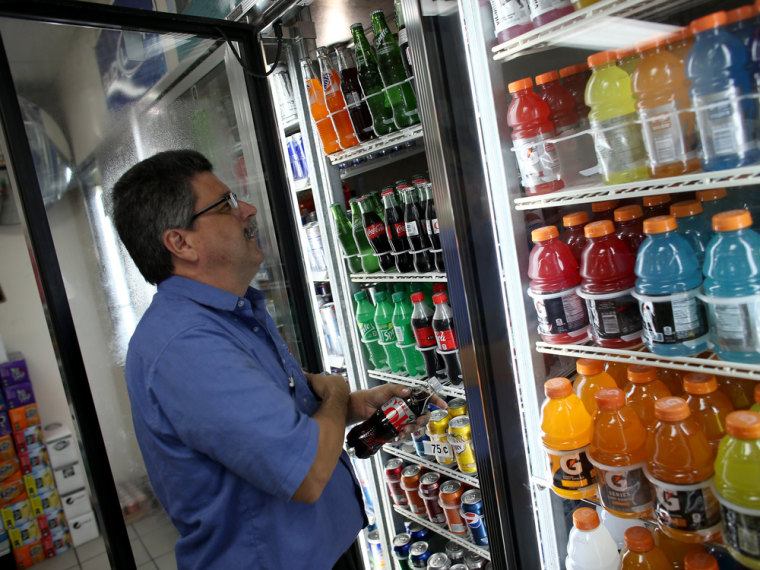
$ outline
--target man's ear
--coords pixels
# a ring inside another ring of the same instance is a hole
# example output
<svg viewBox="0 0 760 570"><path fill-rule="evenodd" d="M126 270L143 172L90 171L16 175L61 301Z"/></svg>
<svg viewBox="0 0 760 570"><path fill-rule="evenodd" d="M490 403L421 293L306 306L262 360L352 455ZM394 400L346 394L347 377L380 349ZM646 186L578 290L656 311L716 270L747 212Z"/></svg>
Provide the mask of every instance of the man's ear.
<svg viewBox="0 0 760 570"><path fill-rule="evenodd" d="M179 259L187 261L194 261L197 257L197 253L191 244L186 238L186 232L178 228L174 228L165 231L162 236L162 242L165 248L169 251L171 255Z"/></svg>

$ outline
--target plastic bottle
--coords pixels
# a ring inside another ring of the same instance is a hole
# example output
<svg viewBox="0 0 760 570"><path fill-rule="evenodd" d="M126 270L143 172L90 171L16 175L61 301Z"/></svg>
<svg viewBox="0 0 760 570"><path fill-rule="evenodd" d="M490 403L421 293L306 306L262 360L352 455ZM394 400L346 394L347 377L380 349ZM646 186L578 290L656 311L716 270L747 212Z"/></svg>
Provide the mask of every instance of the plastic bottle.
<svg viewBox="0 0 760 570"><path fill-rule="evenodd" d="M586 7L594 4L600 0L573 0L572 4L575 10L579 10Z"/></svg>
<svg viewBox="0 0 760 570"><path fill-rule="evenodd" d="M684 65L673 52L668 51L667 45L670 40L669 36L660 36L652 40L646 40L636 45L641 58L632 73L632 86L636 101L636 106L642 127L642 132L647 151L650 177L657 178L687 174L700 168L699 158L697 154L698 142L696 138L693 113L690 109L688 82L684 74Z"/></svg>
<svg viewBox="0 0 760 570"><path fill-rule="evenodd" d="M374 368L378 370L387 367L387 357L385 352L379 344L379 335L374 320L375 307L368 301L365 291L361 290L354 294L354 298L357 304L355 315L361 338L361 341L367 350L370 361Z"/></svg>
<svg viewBox="0 0 760 570"><path fill-rule="evenodd" d="M410 376L425 376L425 363L420 352L417 350L414 332L411 325L411 318L413 311L412 303L409 303L407 294L403 292L395 292L392 296L394 307L392 318L392 322L397 340L397 346L402 352L407 371Z"/></svg>
<svg viewBox="0 0 760 570"><path fill-rule="evenodd" d="M591 220L592 222L606 220L614 221L614 212L618 206L618 202L615 200L604 200L606 201L593 202L591 205L592 215Z"/></svg>
<svg viewBox="0 0 760 570"><path fill-rule="evenodd" d="M379 262L372 247L367 239L362 222L362 214L358 202L358 198L351 198L349 202L351 210L352 221L351 219L353 237L359 252L362 267L365 273L372 273L377 272L380 268Z"/></svg>
<svg viewBox="0 0 760 570"><path fill-rule="evenodd" d="M588 116L590 109L585 102L585 89L591 73L586 62L577 63L560 69L559 74L563 85L570 91L574 98L576 103L576 111L579 117L581 129L584 130L589 127Z"/></svg>
<svg viewBox="0 0 760 570"><path fill-rule="evenodd" d="M757 540L758 526L760 522L760 413L749 411L731 412L726 419L726 435L720 444L715 462L715 483L716 495L721 504L723 523L723 537L732 555L738 562L754 570L760 569L760 553Z"/></svg>
<svg viewBox="0 0 760 570"><path fill-rule="evenodd" d="M701 268L694 251L684 237L676 232L677 222L673 216L657 216L644 221L644 233L648 236L640 247L636 262L636 291L634 295L638 300L644 328L644 339L648 349L655 354L665 356L685 356L698 354L708 348L708 325L704 306L698 297L702 281Z"/></svg>
<svg viewBox="0 0 760 570"><path fill-rule="evenodd" d="M644 526L642 519L634 518L626 518L615 516L600 505L595 509L602 525L608 530L619 551L625 547L624 534L627 529L636 526Z"/></svg>
<svg viewBox="0 0 760 570"><path fill-rule="evenodd" d="M374 209L373 205L368 197L363 197L358 200L359 207L362 217L362 225L364 229L366 237L374 252L379 263L380 269L384 272L392 271L396 269L393 256L391 254L391 247L386 232L386 227L383 221Z"/></svg>
<svg viewBox="0 0 760 570"><path fill-rule="evenodd" d="M615 55L617 59L616 63L618 67L626 72L631 77L641 58L641 56L634 45L629 45L615 50Z"/></svg>
<svg viewBox="0 0 760 570"><path fill-rule="evenodd" d="M624 242L614 235L614 224L608 220L588 223L584 229L586 237L589 241L583 251L580 271L582 279L579 293L586 301L594 343L605 348L623 348L641 344L642 323L636 300L632 297L632 290L635 283L634 265L635 259Z"/></svg>
<svg viewBox="0 0 760 570"><path fill-rule="evenodd" d="M565 229L560 238L563 242L567 244L573 256L580 266L582 253L587 241L584 232L584 226L588 223L589 219L588 213L583 210L564 215L562 219Z"/></svg>
<svg viewBox="0 0 760 570"><path fill-rule="evenodd" d="M312 66L312 62L308 57L301 60L301 69L304 81L306 85L307 95L309 102L310 113L318 131L324 152L330 154L341 150L337 133L330 117L328 108L325 101L324 91L320 81Z"/></svg>
<svg viewBox="0 0 760 570"><path fill-rule="evenodd" d="M605 371L615 380L617 387L625 390L628 383L627 372L627 364L620 362L609 360L605 362Z"/></svg>
<svg viewBox="0 0 760 570"><path fill-rule="evenodd" d="M645 444L647 436L645 428L634 411L626 406L624 392L618 388L603 388L596 392L595 399L598 411L594 416L594 427L592 440L588 450L588 458L596 468L598 487L598 495L601 505L615 516L626 518L634 518L641 517L651 512L653 501L653 494L643 470L646 454Z"/></svg>
<svg viewBox="0 0 760 570"><path fill-rule="evenodd" d="M350 273L358 273L362 271L361 261L356 243L353 237L351 224L348 220L343 204L339 203L333 203L330 207L335 223L336 232Z"/></svg>
<svg viewBox="0 0 760 570"><path fill-rule="evenodd" d="M752 222L750 214L745 210L731 210L713 216L713 229L716 233L708 244L703 271L705 276L702 299L706 301L710 326L710 339L717 354L724 360L753 363L760 363L760 286L760 235L750 229Z"/></svg>
<svg viewBox="0 0 760 570"><path fill-rule="evenodd" d="M586 339L588 335L588 316L584 302L578 295L576 290L580 280L577 263L569 247L559 239L557 228L553 226L546 226L532 231L531 237L535 244L530 253L528 271L530 282L528 293L532 298L538 317L538 332L545 342L559 344L578 342Z"/></svg>
<svg viewBox="0 0 760 570"><path fill-rule="evenodd" d="M333 68L328 55L327 48L321 47L316 49L320 68L321 78L326 104L328 108L342 148L346 149L357 145L359 141L357 137L347 109L345 100L341 90L339 73Z"/></svg>
<svg viewBox="0 0 760 570"><path fill-rule="evenodd" d="M436 337L437 349L444 361L447 376L450 382L455 385L460 385L462 382L462 376L457 339L454 326L453 313L448 303L448 298L446 292L440 292L433 295L433 301L435 305L435 311L433 316L432 325Z"/></svg>
<svg viewBox="0 0 760 570"><path fill-rule="evenodd" d="M749 53L753 32L754 23L753 21L756 15L755 7L751 4L747 4L726 12L726 30L731 34L740 39Z"/></svg>
<svg viewBox="0 0 760 570"><path fill-rule="evenodd" d="M375 301L376 305L375 309L374 320L379 336L378 342L385 352L387 358L387 362L393 373L407 372L405 361L402 352L397 346L397 340L395 331L392 320L393 312L393 307L387 300L387 294L383 291L375 293Z"/></svg>
<svg viewBox="0 0 760 570"><path fill-rule="evenodd" d="M651 429L657 422L654 412L654 404L661 398L671 396L671 390L658 378L657 371L654 367L646 365L629 365L628 370L628 378L629 382L625 389L626 405L635 412L647 430Z"/></svg>
<svg viewBox="0 0 760 570"><path fill-rule="evenodd" d="M576 500L593 496L596 490L595 471L587 456L587 448L591 441L593 426L592 419L581 401L573 392L572 384L565 378L553 378L544 383L544 391L547 398L543 403L541 409L541 421L542 441L548 453L553 484L551 489L560 497Z"/></svg>
<svg viewBox="0 0 760 570"><path fill-rule="evenodd" d="M756 412L760 412L760 383L755 385L753 394L754 398L754 402L750 408L751 411Z"/></svg>
<svg viewBox="0 0 760 570"><path fill-rule="evenodd" d="M411 318L411 324L416 344L424 360L425 372L425 376L428 378L436 377L440 379L445 377L445 365L442 358L436 351L437 345L434 331L432 325L434 310L424 302L425 296L424 292L416 292L411 294L411 300L413 304L413 312Z"/></svg>
<svg viewBox="0 0 760 570"><path fill-rule="evenodd" d="M431 246L424 223L423 215L415 198L416 193L414 188L410 187L402 192L404 217L406 233L406 237L409 244L409 249L412 255L414 268L419 273L425 273L433 271L434 267L434 260L430 252Z"/></svg>
<svg viewBox="0 0 760 570"><path fill-rule="evenodd" d="M645 237L643 230L643 212L641 206L634 204L623 206L615 209L613 214L616 228L615 235L619 238L626 244L633 255L637 255L640 245L644 241Z"/></svg>
<svg viewBox="0 0 760 570"><path fill-rule="evenodd" d="M512 128L511 137L520 172L522 185L528 195L536 195L550 193L564 188L565 184L561 177L559 158L554 144L545 140L555 136L555 126L549 118L551 111L548 104L532 90L533 82L530 77L509 83L508 90L513 97L509 105L507 115L507 123Z"/></svg>
<svg viewBox="0 0 760 570"><path fill-rule="evenodd" d="M392 250L392 254L396 268L399 273L407 273L414 270L412 259L406 238L406 228L401 207L396 203L394 190L390 189L382 192L382 197L384 208L386 234Z"/></svg>
<svg viewBox="0 0 760 570"><path fill-rule="evenodd" d="M527 4L517 0L490 0L494 24L495 34L498 42L502 43L525 33L533 29L533 25L530 19L530 12Z"/></svg>
<svg viewBox="0 0 760 570"><path fill-rule="evenodd" d="M605 527L601 525L597 514L592 508L583 507L573 511L573 522L574 528L570 531L565 562L566 570L617 570L619 562L617 547L614 541Z"/></svg>
<svg viewBox="0 0 760 570"><path fill-rule="evenodd" d="M531 20L535 28L541 26L573 12L574 10L570 0L530 0L528 3L530 11Z"/></svg>
<svg viewBox="0 0 760 570"><path fill-rule="evenodd" d="M621 554L620 570L672 570L672 565L663 551L655 545L654 538L651 532L647 528L635 526L628 529L625 533L625 543L626 547Z"/></svg>
<svg viewBox="0 0 760 570"><path fill-rule="evenodd" d="M741 41L723 29L727 19L725 12L720 11L695 20L691 24L695 40L686 60L686 76L691 81L690 94L692 106L695 110L702 151L701 158L702 169L709 171L745 166L755 163L760 157L760 152L754 139L755 130L752 123L757 114L757 103L755 99L741 98L754 92L754 84L748 66L747 51Z"/></svg>
<svg viewBox="0 0 760 570"><path fill-rule="evenodd" d="M725 433L726 416L735 409L726 395L719 391L717 381L714 375L697 373L686 373L684 377L684 391L686 395L686 400L690 408L692 416L702 428L714 452L717 452L718 446Z"/></svg>
<svg viewBox="0 0 760 570"><path fill-rule="evenodd" d="M371 113L362 92L359 80L357 66L351 53L345 46L337 46L335 51L340 79L340 88L345 100L348 112L359 142L365 142L376 137Z"/></svg>
<svg viewBox="0 0 760 570"><path fill-rule="evenodd" d="M715 188L696 192L696 197L702 206L704 216L712 228L712 217L721 212L733 209L728 198L727 190L724 188Z"/></svg>
<svg viewBox="0 0 760 570"><path fill-rule="evenodd" d="M669 215L669 211L671 200L669 193L656 195L646 196L642 197L643 215L645 220L652 217Z"/></svg>
<svg viewBox="0 0 760 570"><path fill-rule="evenodd" d="M612 49L589 56L587 61L593 72L586 87L585 96L586 104L590 107L589 120L594 133L595 148L604 184L616 184L644 180L649 178L646 151L637 118L630 76L616 65L616 54Z"/></svg>
<svg viewBox="0 0 760 570"><path fill-rule="evenodd" d="M682 65L685 65L686 58L694 42L693 33L690 26L684 26L671 33L668 37L669 42L667 45L667 49L672 53L676 55Z"/></svg>
<svg viewBox="0 0 760 570"><path fill-rule="evenodd" d="M689 405L683 399L676 397L664 397L655 402L655 415L658 421L653 430L648 432L646 474L655 489L655 517L661 529L673 538L686 542L700 542L714 540L720 536L720 509L711 488L714 456L707 438L699 425L690 415Z"/></svg>
<svg viewBox="0 0 760 570"><path fill-rule="evenodd" d="M723 376L716 376L718 384L718 389L729 398L735 410L744 410L751 408L753 401L753 391L757 383L752 380L740 378Z"/></svg>
<svg viewBox="0 0 760 570"><path fill-rule="evenodd" d="M684 558L684 570L719 570L719 566L715 557L708 553L702 550L695 550L695 551L688 552Z"/></svg>
<svg viewBox="0 0 760 570"><path fill-rule="evenodd" d="M703 214L703 208L699 201L681 201L671 204L670 209L670 214L676 218L678 226L676 230L679 234L683 236L692 247L697 257L698 263L701 269L703 264L706 250L708 244L713 235L710 225L708 221Z"/></svg>
<svg viewBox="0 0 760 570"><path fill-rule="evenodd" d="M590 416L594 418L597 411L597 403L595 397L598 391L604 388L616 388L617 386L613 378L604 371L604 361L584 358L576 361L576 368L578 376L574 382L573 391L581 400Z"/></svg>
<svg viewBox="0 0 760 570"><path fill-rule="evenodd" d="M673 539L662 531L658 526L652 530L656 546L662 550L672 565L673 570L684 570L684 557L690 552L696 549L702 550L703 547L690 543L683 542Z"/></svg>

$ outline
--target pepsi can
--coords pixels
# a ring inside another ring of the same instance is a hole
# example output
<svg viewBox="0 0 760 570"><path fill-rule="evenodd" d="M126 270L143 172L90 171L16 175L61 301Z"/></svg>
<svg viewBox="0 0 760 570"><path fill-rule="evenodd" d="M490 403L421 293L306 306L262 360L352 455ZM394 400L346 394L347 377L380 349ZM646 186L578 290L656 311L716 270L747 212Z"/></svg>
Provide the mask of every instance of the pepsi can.
<svg viewBox="0 0 760 570"><path fill-rule="evenodd" d="M295 149L297 158L300 164L300 167L304 177L309 177L309 169L302 138L299 134L298 136L294 136Z"/></svg>
<svg viewBox="0 0 760 570"><path fill-rule="evenodd" d="M410 548L410 560L412 568L419 568L426 569L431 555L430 549L428 543L425 541L419 541L413 543Z"/></svg>
<svg viewBox="0 0 760 570"><path fill-rule="evenodd" d="M392 543L393 554L396 559L400 561L407 561L407 562L407 566L410 554L410 548L412 540L410 535L407 533L400 533L395 536ZM402 567L406 567L406 565L401 564Z"/></svg>
<svg viewBox="0 0 760 570"><path fill-rule="evenodd" d="M429 541L431 534L431 530L417 523L412 522L409 526L407 530L411 537L413 543L420 541Z"/></svg>
<svg viewBox="0 0 760 570"><path fill-rule="evenodd" d="M463 494L461 500L461 507L462 515L466 521L471 532L474 543L479 546L488 546L488 538L485 525L483 504L480 490L476 489L471 489Z"/></svg>
<svg viewBox="0 0 760 570"><path fill-rule="evenodd" d="M412 431L411 438L414 444L415 450L418 456L424 459L427 459L431 461L435 461L435 457L427 453L425 447L425 442L430 442L430 439L427 434L425 426L424 426L413 432Z"/></svg>
<svg viewBox="0 0 760 570"><path fill-rule="evenodd" d="M295 180L299 180L305 177L305 173L303 172L302 165L297 153L297 142L291 137L287 142L287 147L289 160L294 181Z"/></svg>

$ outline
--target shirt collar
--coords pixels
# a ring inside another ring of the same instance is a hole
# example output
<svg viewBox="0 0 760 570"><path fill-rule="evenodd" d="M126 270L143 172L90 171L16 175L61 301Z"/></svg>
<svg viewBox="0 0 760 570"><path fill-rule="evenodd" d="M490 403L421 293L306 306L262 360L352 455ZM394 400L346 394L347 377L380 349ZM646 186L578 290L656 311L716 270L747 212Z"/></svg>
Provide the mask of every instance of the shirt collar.
<svg viewBox="0 0 760 570"><path fill-rule="evenodd" d="M180 276L173 275L158 284L158 291L173 294L185 297L200 304L216 309L228 311L235 311L241 298L232 293L204 283ZM244 299L256 307L263 305L265 296L262 292L250 286L245 294Z"/></svg>

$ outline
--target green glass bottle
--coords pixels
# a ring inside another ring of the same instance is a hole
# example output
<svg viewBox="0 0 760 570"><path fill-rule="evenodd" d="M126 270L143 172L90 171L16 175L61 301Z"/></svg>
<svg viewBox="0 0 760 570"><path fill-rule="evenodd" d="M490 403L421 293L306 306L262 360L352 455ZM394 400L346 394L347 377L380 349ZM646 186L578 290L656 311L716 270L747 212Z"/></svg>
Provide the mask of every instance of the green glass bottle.
<svg viewBox="0 0 760 570"><path fill-rule="evenodd" d="M334 218L336 231L350 273L360 273L362 269L361 261L356 243L353 237L351 224L341 203L333 203L330 207Z"/></svg>
<svg viewBox="0 0 760 570"><path fill-rule="evenodd" d="M387 363L393 373L406 372L406 366L403 354L397 345L397 340L395 331L392 320L393 314L393 306L387 301L387 292L381 291L375 293L375 300L376 304L375 308L374 323L379 336L378 342L385 352L387 359Z"/></svg>
<svg viewBox="0 0 760 570"><path fill-rule="evenodd" d="M413 310L409 297L406 293L400 291L393 293L392 298L394 305L394 310L392 318L393 326L396 334L397 344L403 355L408 374L411 376L425 376L425 365L423 357L417 348L414 332L411 325L411 317Z"/></svg>
<svg viewBox="0 0 760 570"><path fill-rule="evenodd" d="M360 255L362 267L365 273L373 273L380 270L379 262L366 236L362 222L362 217L357 198L351 198L349 202L351 210L352 220L352 234Z"/></svg>
<svg viewBox="0 0 760 570"><path fill-rule="evenodd" d="M375 369L381 369L387 366L387 361L386 352L379 343L379 334L376 326L374 322L375 308L368 299L365 291L361 290L354 294L354 298L357 304L355 315L363 346L366 348L370 362Z"/></svg>

